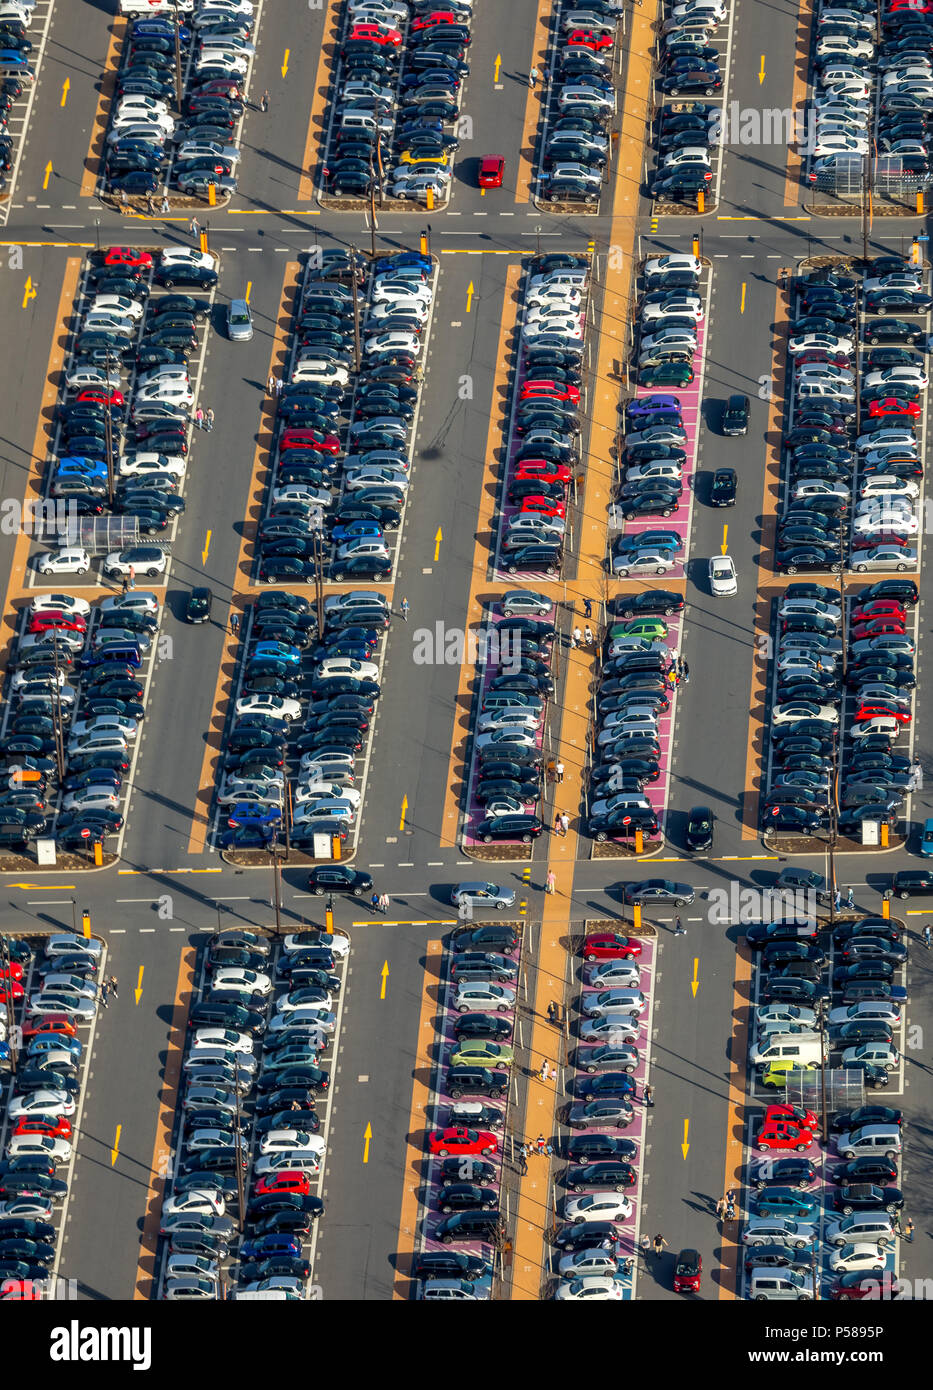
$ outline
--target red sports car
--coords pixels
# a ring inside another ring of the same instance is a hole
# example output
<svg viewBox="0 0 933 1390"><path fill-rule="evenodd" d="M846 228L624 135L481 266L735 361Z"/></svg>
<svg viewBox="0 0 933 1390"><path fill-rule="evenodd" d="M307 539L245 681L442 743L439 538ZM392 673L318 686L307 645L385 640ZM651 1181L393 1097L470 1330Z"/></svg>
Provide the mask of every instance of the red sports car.
<svg viewBox="0 0 933 1390"><path fill-rule="evenodd" d="M570 32L567 38L567 44L568 48L581 47L594 52L604 49L610 49L613 45L613 39L609 34L601 33L597 34L591 31L582 29L577 29Z"/></svg>
<svg viewBox="0 0 933 1390"><path fill-rule="evenodd" d="M531 496L523 499L520 509L522 513L532 513L543 516L564 518L566 514L565 504L552 498L541 496Z"/></svg>
<svg viewBox="0 0 933 1390"><path fill-rule="evenodd" d="M817 1113L805 1107L789 1103L770 1104L766 1109L764 1119L765 1124L775 1121L789 1119L814 1132L819 1128L819 1118Z"/></svg>
<svg viewBox="0 0 933 1390"><path fill-rule="evenodd" d="M119 265L140 268L150 268L153 264L153 259L150 253L132 247L116 246L107 249L104 255L104 264L108 266Z"/></svg>
<svg viewBox="0 0 933 1390"><path fill-rule="evenodd" d="M22 966L19 962L13 961L7 966L0 966L0 979L12 978L15 982L21 980L23 975L23 970Z"/></svg>
<svg viewBox="0 0 933 1390"><path fill-rule="evenodd" d="M282 452L293 448L312 449L329 453L335 455L339 452L340 446L339 438L335 435L326 434L308 429L287 429L281 437L279 447Z"/></svg>
<svg viewBox="0 0 933 1390"><path fill-rule="evenodd" d="M256 1181L254 1192L256 1196L274 1193L295 1193L305 1195L311 1192L311 1179L307 1173L299 1170L282 1170Z"/></svg>
<svg viewBox="0 0 933 1390"><path fill-rule="evenodd" d="M871 418L904 416L914 418L920 417L921 409L919 402L896 397L886 397L882 399L870 401L868 415Z"/></svg>
<svg viewBox="0 0 933 1390"><path fill-rule="evenodd" d="M58 1015L46 1015L23 1023L22 1032L24 1039L53 1034L62 1034L68 1036L76 1036L76 1028L72 1020L66 1014Z"/></svg>
<svg viewBox="0 0 933 1390"><path fill-rule="evenodd" d="M478 186L482 188L493 188L502 186L505 166L505 160L503 156L488 156L481 160L478 176Z"/></svg>
<svg viewBox="0 0 933 1390"><path fill-rule="evenodd" d="M63 1117L58 1117L54 1119L39 1117L21 1118L13 1132L16 1135L31 1134L50 1137L70 1138L72 1131L72 1126L69 1120Z"/></svg>
<svg viewBox="0 0 933 1390"><path fill-rule="evenodd" d="M525 382L522 388L520 399L525 400L531 398L543 397L548 399L561 400L579 401L580 395L579 387L571 384L549 380L535 380Z"/></svg>
<svg viewBox="0 0 933 1390"><path fill-rule="evenodd" d="M411 30L415 32L441 25L460 24L457 14L451 11L437 10L427 16L417 17L412 21Z"/></svg>
<svg viewBox="0 0 933 1390"><path fill-rule="evenodd" d="M488 1131L475 1130L462 1127L452 1127L441 1131L431 1131L428 1136L429 1152L440 1156L455 1155L488 1155L497 1151L498 1143L496 1136Z"/></svg>
<svg viewBox="0 0 933 1390"><path fill-rule="evenodd" d="M377 23L360 23L353 26L347 36L347 42L360 40L373 42L381 46L392 46L397 47L401 44L402 36L400 31L390 26Z"/></svg>
<svg viewBox="0 0 933 1390"><path fill-rule="evenodd" d="M857 1300L865 1298L888 1301L898 1298L902 1290L907 1295L910 1286L905 1283L903 1286L891 1269L873 1273L851 1272L836 1279L832 1287L830 1296L832 1300L839 1301Z"/></svg>
<svg viewBox="0 0 933 1390"><path fill-rule="evenodd" d="M568 483L571 479L573 473L568 465L558 463L545 460L526 460L518 465L514 481L538 480L549 483L558 482Z"/></svg>
<svg viewBox="0 0 933 1390"><path fill-rule="evenodd" d="M627 959L640 956L642 951L641 943L637 940L615 932L597 932L586 936L583 951L584 958L589 961L607 959Z"/></svg>
<svg viewBox="0 0 933 1390"><path fill-rule="evenodd" d="M4 985L0 990L0 1002L6 1003L10 1003L10 992L12 992L12 999L17 999L22 998L24 993L22 985L14 981L8 986Z"/></svg>
<svg viewBox="0 0 933 1390"><path fill-rule="evenodd" d="M795 355L794 364L798 370L806 365L815 364L831 364L843 367L850 366L850 357L843 352L815 349Z"/></svg>
<svg viewBox="0 0 933 1390"><path fill-rule="evenodd" d="M867 721L877 718L894 718L898 723L908 724L913 720L910 712L900 708L873 703L858 706L855 716L855 721Z"/></svg>
<svg viewBox="0 0 933 1390"><path fill-rule="evenodd" d="M906 622L906 608L894 600L878 599L852 609L850 617L853 623L866 622L883 617L892 619L901 623Z"/></svg>

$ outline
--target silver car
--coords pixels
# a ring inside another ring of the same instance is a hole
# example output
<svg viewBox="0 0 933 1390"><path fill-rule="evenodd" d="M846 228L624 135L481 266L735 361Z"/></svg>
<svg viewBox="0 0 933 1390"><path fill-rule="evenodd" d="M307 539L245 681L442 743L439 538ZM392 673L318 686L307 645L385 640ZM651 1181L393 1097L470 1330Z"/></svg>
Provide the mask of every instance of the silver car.
<svg viewBox="0 0 933 1390"><path fill-rule="evenodd" d="M451 892L450 903L457 907L466 902L471 909L482 908L490 908L501 911L515 903L515 891L489 882L475 882L467 881L455 885Z"/></svg>
<svg viewBox="0 0 933 1390"><path fill-rule="evenodd" d="M227 314L227 322L228 336L231 341L249 341L253 335L253 327L250 308L248 302L244 299L232 299L228 307Z"/></svg>

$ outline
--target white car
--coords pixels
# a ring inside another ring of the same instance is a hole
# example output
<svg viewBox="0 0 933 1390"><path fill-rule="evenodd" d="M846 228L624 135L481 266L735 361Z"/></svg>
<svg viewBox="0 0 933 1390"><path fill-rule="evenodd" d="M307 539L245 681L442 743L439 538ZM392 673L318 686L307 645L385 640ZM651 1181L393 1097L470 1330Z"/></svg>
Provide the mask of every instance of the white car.
<svg viewBox="0 0 933 1390"><path fill-rule="evenodd" d="M50 593L33 597L30 603L30 613L35 614L46 612L63 612L70 615L87 617L90 612L90 605L88 601L65 594Z"/></svg>
<svg viewBox="0 0 933 1390"><path fill-rule="evenodd" d="M97 294L90 307L89 313L101 312L115 313L124 318L138 321L143 315L143 305L138 301L129 297L116 294Z"/></svg>
<svg viewBox="0 0 933 1390"><path fill-rule="evenodd" d="M377 328L381 326L382 321L397 314L409 315L422 323L426 321L429 311L429 305L422 300L413 297L392 301L382 301L374 305L367 315L367 324Z"/></svg>
<svg viewBox="0 0 933 1390"><path fill-rule="evenodd" d="M157 379L139 386L135 393L133 403L134 412L139 405L154 402L176 405L187 409L194 401L194 393L187 382L171 379Z"/></svg>
<svg viewBox="0 0 933 1390"><path fill-rule="evenodd" d="M594 1275L580 1278L560 1280L554 1299L561 1301L583 1301L587 1300L606 1301L619 1301L626 1298L626 1286L619 1280L603 1275Z"/></svg>
<svg viewBox="0 0 933 1390"><path fill-rule="evenodd" d="M207 1048L224 1048L237 1053L253 1056L254 1040L249 1036L232 1029L217 1027L204 1027L195 1029L191 1046L196 1050Z"/></svg>
<svg viewBox="0 0 933 1390"><path fill-rule="evenodd" d="M75 547L67 547L55 552L50 552L40 556L37 561L36 567L38 572L43 575L60 574L86 574L90 567L90 556L86 549Z"/></svg>
<svg viewBox="0 0 933 1390"><path fill-rule="evenodd" d="M326 1143L323 1137L305 1132L297 1126L293 1129L277 1129L263 1135L260 1144L260 1153L264 1155L286 1152L303 1153L319 1156L325 1152Z"/></svg>
<svg viewBox="0 0 933 1390"><path fill-rule="evenodd" d="M523 331L523 336L530 342L546 334L550 334L567 341L580 341L583 336L583 327L579 316L567 316L562 319L526 321Z"/></svg>
<svg viewBox="0 0 933 1390"><path fill-rule="evenodd" d="M660 460L654 462L633 466L626 471L626 482L634 482L652 478L659 479L670 479L676 481L680 481L682 477L683 466L679 463Z"/></svg>
<svg viewBox="0 0 933 1390"><path fill-rule="evenodd" d="M584 968L584 984L588 987L593 987L603 990L612 988L635 989L639 987L641 976L641 968L635 961L614 961L589 962ZM587 1004L591 1001L588 995Z"/></svg>
<svg viewBox="0 0 933 1390"><path fill-rule="evenodd" d="M147 546L145 550L158 551L158 554L152 554L143 564L126 557L134 555L134 550L108 553L103 564L104 573L111 577L128 576L131 568L135 568L137 572L141 571L150 577L165 571L167 563L167 556L161 548Z"/></svg>
<svg viewBox="0 0 933 1390"><path fill-rule="evenodd" d="M373 284L372 297L375 302L385 301L392 303L406 302L410 300L416 300L426 306L432 302L433 292L430 286L424 283L416 283L402 279L394 278L390 275L377 277Z"/></svg>
<svg viewBox="0 0 933 1390"><path fill-rule="evenodd" d="M855 344L851 338L821 333L811 332L791 337L788 342L788 351L793 354L815 350L823 350L831 352L837 352L851 356Z"/></svg>
<svg viewBox="0 0 933 1390"><path fill-rule="evenodd" d="M686 146L671 152L664 157L663 167L668 169L686 166L708 168L712 167L708 148L696 146Z"/></svg>
<svg viewBox="0 0 933 1390"><path fill-rule="evenodd" d="M629 1197L618 1193L593 1193L568 1199L564 1208L564 1216L567 1221L598 1222L623 1222L631 1215L632 1207Z"/></svg>
<svg viewBox="0 0 933 1390"><path fill-rule="evenodd" d="M700 322L704 316L703 306L699 296L691 294L679 295L673 292L661 302L643 305L639 312L639 318L643 323L650 324L655 320L670 315L693 318L695 322Z"/></svg>
<svg viewBox="0 0 933 1390"><path fill-rule="evenodd" d="M829 1256L829 1265L833 1272L841 1274L856 1271L883 1271L886 1263L885 1251L878 1244L858 1241L845 1244L840 1250L832 1250Z"/></svg>
<svg viewBox="0 0 933 1390"><path fill-rule="evenodd" d="M839 720L839 712L834 706L827 704L819 704L815 702L793 701L788 703L774 705L772 712L772 723L778 724L794 722L800 719L819 719L836 725Z"/></svg>
<svg viewBox="0 0 933 1390"><path fill-rule="evenodd" d="M816 55L837 57L842 60L854 57L863 57L870 58L874 57L875 47L874 42L868 39L845 35L833 35L817 39Z"/></svg>
<svg viewBox="0 0 933 1390"><path fill-rule="evenodd" d="M253 713L262 713L286 722L291 722L301 717L301 704L297 699L261 693L251 693L241 697L236 701L235 712L238 715Z"/></svg>
<svg viewBox="0 0 933 1390"><path fill-rule="evenodd" d="M506 710L496 710L481 714L476 726L479 733L484 733L494 729L505 727L520 727L530 730L536 730L541 722L541 714L534 712L522 714L523 707L516 706Z"/></svg>
<svg viewBox="0 0 933 1390"><path fill-rule="evenodd" d="M890 452L897 451L915 452L917 447L917 439L912 429L900 427L894 427L858 436L856 446L859 451L865 452L883 449Z"/></svg>
<svg viewBox="0 0 933 1390"><path fill-rule="evenodd" d="M841 1066L845 1067L856 1066L862 1061L867 1061L875 1065L882 1066L886 1071L891 1072L897 1069L899 1058L898 1050L892 1044L878 1043L866 1043L859 1046L847 1048L843 1053Z"/></svg>
<svg viewBox="0 0 933 1390"><path fill-rule="evenodd" d="M821 617L838 624L841 619L842 611L840 605L813 599L792 598L783 600L780 604L778 612L779 617L784 618L796 615Z"/></svg>
<svg viewBox="0 0 933 1390"><path fill-rule="evenodd" d="M528 294L526 302L529 307L558 307L567 312L580 311L583 297L580 289L573 286L552 285L542 287Z"/></svg>
<svg viewBox="0 0 933 1390"><path fill-rule="evenodd" d="M644 266L645 274L648 278L671 271L687 271L696 274L700 273L702 266L701 260L694 255L682 253L673 253L657 258L649 259Z"/></svg>
<svg viewBox="0 0 933 1390"><path fill-rule="evenodd" d="M242 15L248 17L252 16L254 9L253 0L209 0L193 17L193 24L197 27L210 22L215 22L220 19Z"/></svg>
<svg viewBox="0 0 933 1390"><path fill-rule="evenodd" d="M896 366L869 372L865 377L862 384L865 389L888 385L895 386L901 384L911 385L924 389L928 384L928 377L921 367L906 366Z"/></svg>
<svg viewBox="0 0 933 1390"><path fill-rule="evenodd" d="M118 473L122 476L141 476L147 473L167 473L178 478L185 476L186 466L184 458L174 455L168 456L146 451L120 456L118 463Z"/></svg>
<svg viewBox="0 0 933 1390"><path fill-rule="evenodd" d="M919 485L911 479L891 474L877 474L867 478L863 481L859 491L860 500L876 496L916 498L919 494Z"/></svg>
<svg viewBox="0 0 933 1390"><path fill-rule="evenodd" d="M465 982L458 985L454 1005L458 1013L467 1013L473 1011L490 1012L494 1011L502 1013L511 1011L515 1007L516 991L506 986L490 982Z"/></svg>
<svg viewBox="0 0 933 1390"><path fill-rule="evenodd" d="M130 743L137 737L138 727L137 721L127 716L113 715L100 715L76 721L71 727L70 734L72 738L79 738L91 734L105 733L121 736Z"/></svg>
<svg viewBox="0 0 933 1390"><path fill-rule="evenodd" d="M834 497L848 500L850 496L850 490L847 484L839 482L826 482L818 479L799 482L792 489L792 496L795 500L802 497L817 496Z"/></svg>
<svg viewBox="0 0 933 1390"><path fill-rule="evenodd" d="M76 1102L67 1092L55 1089L41 1089L13 1098L8 1107L9 1120L17 1122L22 1119L63 1116L67 1117L75 1114Z"/></svg>
<svg viewBox="0 0 933 1390"><path fill-rule="evenodd" d="M374 335L365 339L364 350L368 354L388 352L409 354L413 356L419 356L421 349L421 342L417 335L403 332L393 331Z"/></svg>
<svg viewBox="0 0 933 1390"><path fill-rule="evenodd" d="M209 253L196 250L190 247L173 247L164 249L161 254L160 266L164 268L174 265L181 265L201 267L211 270L216 270L217 266L216 257Z"/></svg>
<svg viewBox="0 0 933 1390"><path fill-rule="evenodd" d="M735 565L731 556L727 555L713 556L709 562L708 572L711 591L714 596L731 596L737 594L737 579Z"/></svg>
<svg viewBox="0 0 933 1390"><path fill-rule="evenodd" d="M63 1138L31 1134L12 1135L7 1145L7 1156L12 1159L17 1157L32 1156L49 1159L52 1163L69 1161L72 1153L72 1144Z"/></svg>
<svg viewBox="0 0 933 1390"><path fill-rule="evenodd" d="M583 1278L594 1275L608 1277L612 1277L618 1273L618 1261L612 1251L595 1248L577 1250L561 1257L558 1267L558 1273L563 1277Z"/></svg>
<svg viewBox="0 0 933 1390"><path fill-rule="evenodd" d="M856 740L869 737L876 734L893 740L899 735L901 726L895 718L879 716L870 720L863 721L854 725L850 731L851 737Z"/></svg>
<svg viewBox="0 0 933 1390"><path fill-rule="evenodd" d="M315 682L331 677L349 677L359 680L366 680L377 681L379 676L379 666L374 662L345 657L327 658L320 662L315 671L314 676Z"/></svg>
<svg viewBox="0 0 933 1390"><path fill-rule="evenodd" d="M253 1167L253 1174L257 1177L284 1171L299 1171L314 1175L319 1171L321 1153L308 1150L290 1150L265 1154L257 1159Z"/></svg>
<svg viewBox="0 0 933 1390"><path fill-rule="evenodd" d="M308 382L315 382L323 384L335 384L343 387L349 383L349 372L347 368L324 359L310 357L306 359L300 359L293 368L290 377L291 383Z"/></svg>
<svg viewBox="0 0 933 1390"><path fill-rule="evenodd" d="M885 507L863 513L854 517L852 528L856 535L871 535L877 532L888 532L904 536L916 534L920 528L917 517L893 507Z"/></svg>
<svg viewBox="0 0 933 1390"><path fill-rule="evenodd" d="M305 803L319 801L326 798L334 798L346 801L358 812L361 804L361 793L356 789L343 786L337 783L331 783L324 781L315 781L304 784L300 784L294 789L293 797L295 804L299 806Z"/></svg>
<svg viewBox="0 0 933 1390"><path fill-rule="evenodd" d="M179 1214L224 1215L226 1210L225 1200L217 1189L205 1188L176 1193L162 1201L161 1215L163 1219Z"/></svg>
<svg viewBox="0 0 933 1390"><path fill-rule="evenodd" d="M212 993L233 990L265 996L271 992L272 982L267 974L237 967L224 967L215 971L212 978Z"/></svg>

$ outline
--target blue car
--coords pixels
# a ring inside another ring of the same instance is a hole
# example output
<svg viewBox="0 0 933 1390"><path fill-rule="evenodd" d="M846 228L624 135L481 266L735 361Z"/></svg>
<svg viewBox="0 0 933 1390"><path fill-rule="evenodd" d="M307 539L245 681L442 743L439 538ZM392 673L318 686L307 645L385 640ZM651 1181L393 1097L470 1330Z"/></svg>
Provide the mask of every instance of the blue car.
<svg viewBox="0 0 933 1390"><path fill-rule="evenodd" d="M58 461L57 470L60 474L77 473L84 473L105 476L107 472L106 465L102 460L83 456L65 456Z"/></svg>
<svg viewBox="0 0 933 1390"><path fill-rule="evenodd" d="M9 1045L5 1042L0 1042L0 1062L8 1062L11 1058L11 1053Z"/></svg>
<svg viewBox="0 0 933 1390"><path fill-rule="evenodd" d="M362 537L377 539L383 539L383 529L378 522L361 520L346 525L335 527L332 533L332 538L335 543L343 543L353 538Z"/></svg>
<svg viewBox="0 0 933 1390"><path fill-rule="evenodd" d="M381 274L402 268L415 266L421 268L427 273L431 271L432 265L430 258L421 254L409 251L398 255L378 260L376 264L376 274Z"/></svg>
<svg viewBox="0 0 933 1390"><path fill-rule="evenodd" d="M682 409L681 403L676 396L663 394L654 394L646 397L630 401L627 406L627 412L630 418L653 413L657 411L670 410L680 413Z"/></svg>
<svg viewBox="0 0 933 1390"><path fill-rule="evenodd" d="M245 1242L240 1248L239 1254L242 1261L266 1259L277 1256L301 1257L301 1246L298 1240L285 1234L278 1235L270 1233L259 1238Z"/></svg>
<svg viewBox="0 0 933 1390"><path fill-rule="evenodd" d="M31 1040L28 1049L28 1056L35 1056L53 1050L69 1050L75 1058L80 1058L83 1050L83 1046L79 1038L56 1034L54 1036L36 1037Z"/></svg>
<svg viewBox="0 0 933 1390"><path fill-rule="evenodd" d="M919 850L920 855L926 857L933 856L933 818L925 819Z"/></svg>
<svg viewBox="0 0 933 1390"><path fill-rule="evenodd" d="M818 1215L820 1204L819 1198L788 1187L776 1187L756 1194L753 1199L756 1214L762 1216L780 1216L808 1220Z"/></svg>
<svg viewBox="0 0 933 1390"><path fill-rule="evenodd" d="M132 38L148 37L168 39L174 41L174 23L166 19L153 18L136 21L133 27ZM190 41L191 33L186 26L180 25L178 30L181 43L186 44Z"/></svg>
<svg viewBox="0 0 933 1390"><path fill-rule="evenodd" d="M228 825L232 828L259 828L273 826L280 824L282 817L281 807L267 806L257 802L235 803L230 809L228 816Z"/></svg>
<svg viewBox="0 0 933 1390"><path fill-rule="evenodd" d="M29 66L27 53L16 49L0 49L0 66L7 67L17 67L28 68Z"/></svg>
<svg viewBox="0 0 933 1390"><path fill-rule="evenodd" d="M296 665L300 662L300 651L296 648L277 641L260 641L254 646L251 656L258 658L268 658Z"/></svg>

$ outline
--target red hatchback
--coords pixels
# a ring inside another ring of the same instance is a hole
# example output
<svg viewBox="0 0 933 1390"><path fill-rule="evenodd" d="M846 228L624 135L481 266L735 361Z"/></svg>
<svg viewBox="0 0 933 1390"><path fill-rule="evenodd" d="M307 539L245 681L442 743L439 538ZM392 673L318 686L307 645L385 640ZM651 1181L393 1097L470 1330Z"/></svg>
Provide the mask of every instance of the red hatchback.
<svg viewBox="0 0 933 1390"><path fill-rule="evenodd" d="M526 460L519 464L515 476L515 481L538 480L549 483L558 482L567 483L571 480L572 472L568 465L545 460Z"/></svg>
<svg viewBox="0 0 933 1390"><path fill-rule="evenodd" d="M626 959L640 956L642 952L641 943L637 940L615 932L598 932L587 935L582 952L586 960L591 961L605 959Z"/></svg>
<svg viewBox="0 0 933 1390"><path fill-rule="evenodd" d="M819 1118L817 1113L805 1107L788 1103L771 1104L766 1108L764 1119L766 1124L776 1120L790 1119L815 1133L819 1125Z"/></svg>
<svg viewBox="0 0 933 1390"><path fill-rule="evenodd" d="M497 1151L498 1143L496 1136L487 1131L469 1129L462 1127L453 1127L440 1131L431 1131L428 1136L428 1146L431 1153L441 1156L454 1155L488 1155Z"/></svg>
<svg viewBox="0 0 933 1390"><path fill-rule="evenodd" d="M23 967L19 962L13 961L7 966L0 966L0 979L4 979L11 978L15 981L21 981L23 974Z"/></svg>
<svg viewBox="0 0 933 1390"><path fill-rule="evenodd" d="M674 1292L696 1292L700 1289L702 1273L702 1259L700 1254L697 1250L688 1248L680 1251L676 1259L673 1286Z"/></svg>
<svg viewBox="0 0 933 1390"><path fill-rule="evenodd" d="M417 17L413 19L411 27L413 33L441 25L455 25L461 22L457 15L451 11L437 10L425 17Z"/></svg>
<svg viewBox="0 0 933 1390"><path fill-rule="evenodd" d="M402 36L400 31L390 26L376 23L361 23L353 26L347 36L347 41L369 41L382 46L392 46L397 47L401 44Z"/></svg>
<svg viewBox="0 0 933 1390"><path fill-rule="evenodd" d="M814 1136L810 1129L802 1126L792 1119L786 1118L774 1118L770 1120L766 1119L756 1138L756 1143L760 1152L779 1151L803 1152L814 1144Z"/></svg>
<svg viewBox="0 0 933 1390"><path fill-rule="evenodd" d="M153 264L152 254L132 247L116 246L107 249L104 255L104 264L108 266L118 265L139 268L151 268Z"/></svg>
<svg viewBox="0 0 933 1390"><path fill-rule="evenodd" d="M601 33L597 34L591 31L582 29L572 30L567 38L567 48L585 48L593 52L597 52L603 49L610 49L613 45L613 39L609 34Z"/></svg>
<svg viewBox="0 0 933 1390"><path fill-rule="evenodd" d="M919 402L891 396L870 402L868 412L870 418L893 417L902 416L914 418L920 417L921 409Z"/></svg>
<svg viewBox="0 0 933 1390"><path fill-rule="evenodd" d="M573 402L578 402L580 397L579 387L575 385L551 380L525 381L521 391L521 400L540 397L557 400L569 400Z"/></svg>
<svg viewBox="0 0 933 1390"><path fill-rule="evenodd" d="M123 393L118 390L104 391L98 388L88 388L81 391L76 398L77 403L91 402L97 404L105 404L121 406L126 402Z"/></svg>
<svg viewBox="0 0 933 1390"><path fill-rule="evenodd" d="M900 604L893 600L875 600L866 604L853 608L849 619L853 622L867 622L883 617L893 619L901 624L906 622L906 609Z"/></svg>
<svg viewBox="0 0 933 1390"><path fill-rule="evenodd" d="M324 434L317 431L305 429L287 429L281 437L279 447L282 452L293 448L312 449L336 455L340 448L340 441L336 435Z"/></svg>
<svg viewBox="0 0 933 1390"><path fill-rule="evenodd" d="M564 518L566 514L565 504L543 496L531 496L523 499L521 506L521 513L532 513L543 516Z"/></svg>
<svg viewBox="0 0 933 1390"><path fill-rule="evenodd" d="M861 623L857 623L850 629L850 641L857 641L883 635L905 635L906 629L904 624L890 617L871 618Z"/></svg>
<svg viewBox="0 0 933 1390"><path fill-rule="evenodd" d="M493 188L502 186L505 166L505 160L503 156L488 156L481 160L478 176L478 186L482 188Z"/></svg>
<svg viewBox="0 0 933 1390"><path fill-rule="evenodd" d="M21 1118L14 1131L15 1135L31 1134L50 1137L70 1138L72 1131L72 1126L69 1120L63 1117L58 1117L53 1119L40 1117Z"/></svg>
<svg viewBox="0 0 933 1390"><path fill-rule="evenodd" d="M76 1027L70 1018L63 1014L59 1015L47 1015L24 1023L22 1029L23 1039L54 1034L63 1034L67 1036L76 1036Z"/></svg>
<svg viewBox="0 0 933 1390"><path fill-rule="evenodd" d="M262 1178L256 1183L254 1191L256 1196L277 1193L294 1193L304 1195L309 1194L311 1189L311 1181L308 1174L299 1170L283 1170Z"/></svg>
<svg viewBox="0 0 933 1390"><path fill-rule="evenodd" d="M86 631L87 624L83 616L52 610L44 610L32 615L29 621L28 630L30 634L40 633L54 630L71 631L82 633Z"/></svg>

